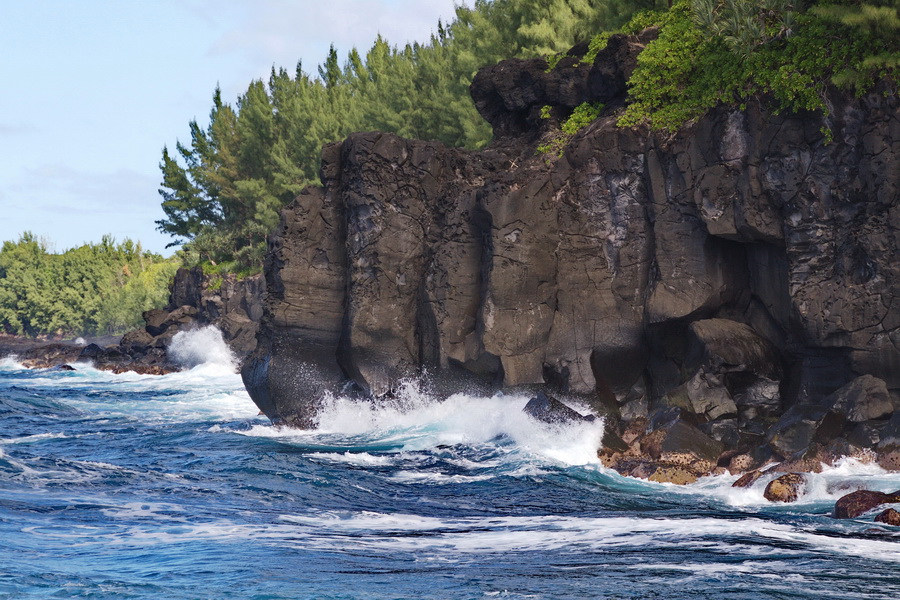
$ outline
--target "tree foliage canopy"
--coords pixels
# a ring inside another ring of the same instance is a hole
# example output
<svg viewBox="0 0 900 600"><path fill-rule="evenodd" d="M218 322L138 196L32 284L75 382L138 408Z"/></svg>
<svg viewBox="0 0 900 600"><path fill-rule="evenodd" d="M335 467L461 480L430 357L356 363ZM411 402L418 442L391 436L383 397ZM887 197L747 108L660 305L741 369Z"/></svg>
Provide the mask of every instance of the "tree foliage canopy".
<svg viewBox="0 0 900 600"><path fill-rule="evenodd" d="M57 254L50 252L46 244L27 231L15 242L4 242L0 251L0 332L31 336L44 334L63 335L116 334L137 327L141 322L141 312L166 304L168 285L179 265L178 259L165 260L160 256L143 250L140 244L127 239L118 245L111 236L105 236L99 244L88 244Z"/></svg>
<svg viewBox="0 0 900 600"><path fill-rule="evenodd" d="M656 14L650 22L640 18L642 27L651 24L660 26L660 36L639 55L638 66L630 79L630 105L618 122L624 126L647 123L655 128L675 129L719 104L739 104L755 94L773 98L776 110L828 110L825 89L832 84L849 88L860 94L870 90L878 79L893 80L895 89L900 66L900 0L878 0L871 2L844 0L802 3L798 0L678 0L668 12Z"/></svg>
<svg viewBox="0 0 900 600"><path fill-rule="evenodd" d="M392 132L405 137L440 141L451 146L479 148L490 139L491 131L475 109L467 90L477 69L505 58L528 57L564 51L579 41L586 41L594 31L618 27L636 10L657 7L654 0L475 0L473 7L457 6L455 20L450 24L438 23L428 42L397 47L379 36L365 55L352 48L343 63L334 47L312 77L299 63L294 71L274 67L267 82L253 81L233 106L224 102L216 89L207 128L190 122L190 143L176 143L174 154L164 149L160 166L163 176L161 194L166 218L157 222L159 230L176 238L175 244L187 242L192 255L202 262L224 263L237 270L260 266L266 237L277 222L279 211L306 185L317 183L321 146L342 139L354 131L376 130Z"/></svg>

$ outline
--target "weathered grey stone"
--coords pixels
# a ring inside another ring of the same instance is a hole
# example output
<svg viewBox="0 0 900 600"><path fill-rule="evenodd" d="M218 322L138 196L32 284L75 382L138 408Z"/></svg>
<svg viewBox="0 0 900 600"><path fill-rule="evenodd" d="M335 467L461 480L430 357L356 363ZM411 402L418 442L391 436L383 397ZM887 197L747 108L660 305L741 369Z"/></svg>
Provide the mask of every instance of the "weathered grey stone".
<svg viewBox="0 0 900 600"><path fill-rule="evenodd" d="M821 404L829 407L843 415L850 421L859 422L883 418L893 413L894 408L884 381L870 375L864 375L855 379L824 399Z"/></svg>
<svg viewBox="0 0 900 600"><path fill-rule="evenodd" d="M593 415L584 416L555 398L549 396L540 391L536 396L530 399L523 409L523 412L536 419L543 422L555 424L586 421L584 420L594 421Z"/></svg>
<svg viewBox="0 0 900 600"><path fill-rule="evenodd" d="M845 422L843 418L833 411L824 407L809 405L796 405L784 414L780 420L770 428L767 434L767 440L770 446L784 458L790 458L807 451L814 442L825 442L843 433Z"/></svg>

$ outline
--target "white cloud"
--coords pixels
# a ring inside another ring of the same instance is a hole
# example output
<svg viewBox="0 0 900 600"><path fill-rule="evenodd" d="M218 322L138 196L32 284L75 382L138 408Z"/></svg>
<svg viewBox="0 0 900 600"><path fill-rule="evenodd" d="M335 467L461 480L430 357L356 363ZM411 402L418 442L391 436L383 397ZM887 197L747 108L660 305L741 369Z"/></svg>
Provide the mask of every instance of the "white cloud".
<svg viewBox="0 0 900 600"><path fill-rule="evenodd" d="M454 19L454 0L434 0L427 2L419 0L332 0L328 2L294 2L287 0L259 0L251 4L231 5L232 11L228 18L232 25L215 43L210 50L210 54L242 53L261 76L273 65L292 69L301 58L306 71L315 73L315 67L323 61L330 44L334 44L342 58L354 46L363 54L380 34L393 44L400 45L415 41L425 42L437 27L438 17L445 21Z"/></svg>
<svg viewBox="0 0 900 600"><path fill-rule="evenodd" d="M0 123L0 137L7 137L18 136L32 133L38 131L37 128L32 125L13 125Z"/></svg>
<svg viewBox="0 0 900 600"><path fill-rule="evenodd" d="M25 230L45 236L60 250L76 246L89 241L97 241L105 234L111 234L119 240L129 237L140 241L148 248L161 253L169 239L156 232L154 221L163 217L157 190L158 178L126 169L120 169L110 172L92 172L80 171L64 165L51 164L22 169L20 177L6 188L3 200L4 218L0 223L0 240L15 240Z"/></svg>

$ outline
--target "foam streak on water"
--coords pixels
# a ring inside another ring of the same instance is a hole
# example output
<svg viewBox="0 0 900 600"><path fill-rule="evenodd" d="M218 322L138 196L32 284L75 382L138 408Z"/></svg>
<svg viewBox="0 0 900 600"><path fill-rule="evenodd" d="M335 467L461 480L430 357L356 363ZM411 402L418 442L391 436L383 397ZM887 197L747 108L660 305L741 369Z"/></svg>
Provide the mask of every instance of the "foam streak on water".
<svg viewBox="0 0 900 600"><path fill-rule="evenodd" d="M851 460L815 476L798 504L776 506L762 498L763 480L748 490L731 488L734 476L706 478L691 486L679 487L625 478L600 466L595 452L604 428L602 422L557 427L535 422L521 412L528 397L517 395L433 397L410 384L392 401L375 404L340 397L328 399L317 431L277 429L260 417L241 384L230 355L219 352L215 332L199 330L181 339L179 354L190 370L166 376L114 375L80 364L75 372L26 371L14 361L0 362L0 599L64 597L121 598L888 598L900 596L900 531L864 518L839 521L828 516L835 499L857 486L886 491L900 490L900 476Z"/></svg>

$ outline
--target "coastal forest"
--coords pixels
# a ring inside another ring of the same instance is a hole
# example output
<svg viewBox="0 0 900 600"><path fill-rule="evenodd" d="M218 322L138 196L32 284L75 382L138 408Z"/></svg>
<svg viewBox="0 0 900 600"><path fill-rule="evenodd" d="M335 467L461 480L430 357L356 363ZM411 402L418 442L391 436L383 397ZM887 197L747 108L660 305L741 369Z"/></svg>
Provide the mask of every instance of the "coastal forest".
<svg viewBox="0 0 900 600"><path fill-rule="evenodd" d="M273 68L267 80L254 80L233 103L214 90L208 123L189 121L189 138L163 150L160 166L163 218L156 225L181 248L172 260L148 253L129 240L117 245L111 238L58 254L28 233L0 250L0 332L27 336L120 333L140 323L140 311L165 304L168 283L179 265L202 266L207 273L253 274L261 270L266 237L277 225L280 212L304 187L318 183L321 148L356 131L378 130L475 150L489 143L491 130L477 112L467 90L477 70L506 58L543 57L551 69L568 50L581 43L581 61L590 63L613 33L633 33L656 26L659 36L644 49L629 83L629 98L617 116L619 126L677 130L719 104L743 105L751 98L761 98L783 111L828 111L824 90L834 85L864 94L879 81L896 83L900 65L900 0L674 0L475 0L474 5L457 7L453 22L438 22L429 40L398 46L380 37L363 53L354 47L344 54L332 47L324 63L308 70L301 62L291 69Z"/></svg>
<svg viewBox="0 0 900 600"><path fill-rule="evenodd" d="M0 332L32 337L44 334L60 336L119 334L142 324L141 312L167 304L168 285L181 262L177 258L165 259L159 255L143 250L140 244L127 239L119 243L107 235L98 243L87 244L59 253L52 252L47 242L26 231L17 242L6 241L0 250Z"/></svg>

